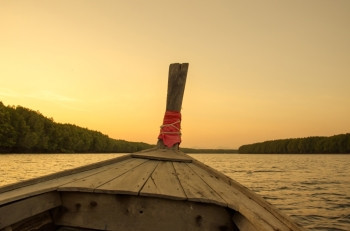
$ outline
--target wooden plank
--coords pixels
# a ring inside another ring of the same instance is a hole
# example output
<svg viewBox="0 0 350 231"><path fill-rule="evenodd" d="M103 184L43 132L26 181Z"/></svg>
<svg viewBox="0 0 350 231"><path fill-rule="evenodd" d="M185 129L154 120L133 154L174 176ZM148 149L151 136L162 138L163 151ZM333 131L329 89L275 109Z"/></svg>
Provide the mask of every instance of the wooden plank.
<svg viewBox="0 0 350 231"><path fill-rule="evenodd" d="M187 198L191 201L203 202L208 203L212 203L223 206L227 206L227 203L211 188L207 184L190 168L189 168L187 164L174 162L174 166L176 173L183 188Z"/></svg>
<svg viewBox="0 0 350 231"><path fill-rule="evenodd" d="M240 213L236 212L233 216L233 220L235 224L239 229L239 231L260 231L252 224L243 216Z"/></svg>
<svg viewBox="0 0 350 231"><path fill-rule="evenodd" d="M0 207L0 229L8 226L20 221L38 214L53 208L61 205L61 200L58 192L51 192L21 200L17 202L12 203Z"/></svg>
<svg viewBox="0 0 350 231"><path fill-rule="evenodd" d="M17 183L7 185L0 187L0 194L5 192L24 187L42 182L48 181L78 173L98 168L118 162L122 161L126 159L130 158L130 155L126 155L122 156L107 160L87 165L72 169L70 169L63 171L36 178L24 181Z"/></svg>
<svg viewBox="0 0 350 231"><path fill-rule="evenodd" d="M59 227L61 228L57 229L57 231L97 231L94 229L86 229L78 227L77 228L71 227Z"/></svg>
<svg viewBox="0 0 350 231"><path fill-rule="evenodd" d="M117 195L69 192L63 192L62 195L63 206L65 209L64 213L54 212L54 219L57 225L63 226L78 227L86 229L106 230L141 231L170 231L189 230L193 231L226 230L233 230L232 215L228 209L215 205L198 203L194 202L170 200L158 198L123 195Z"/></svg>
<svg viewBox="0 0 350 231"><path fill-rule="evenodd" d="M12 227L11 226L7 226L9 227L6 227L2 229L0 229L0 231L12 231Z"/></svg>
<svg viewBox="0 0 350 231"><path fill-rule="evenodd" d="M59 186L58 190L61 191L77 191L92 192L98 187L118 177L128 171L147 161L147 160L143 159L139 159L131 158L130 159L120 162L116 165L114 165L114 167L107 170L81 179L70 183Z"/></svg>
<svg viewBox="0 0 350 231"><path fill-rule="evenodd" d="M192 159L188 156L182 152L178 150L169 149L163 148L165 149L153 149L149 151L145 152L140 152L131 154L132 157L138 158L142 158L156 160L170 161L181 162L192 162Z"/></svg>
<svg viewBox="0 0 350 231"><path fill-rule="evenodd" d="M19 222L15 224L11 225L12 231L52 231L56 228L53 220L49 211L47 211L31 217L30 217Z"/></svg>
<svg viewBox="0 0 350 231"><path fill-rule="evenodd" d="M156 167L159 162L155 161L148 160L135 168L131 169L124 174L109 182L95 189L95 192L115 193L124 194L137 195Z"/></svg>
<svg viewBox="0 0 350 231"><path fill-rule="evenodd" d="M86 171L80 172L70 175L58 178L23 187L2 193L0 193L0 205L17 200L36 195L56 190L60 186L80 179L89 176L102 172L114 167L114 166L119 164L117 163L112 164L101 167ZM125 159L120 159L123 160Z"/></svg>
<svg viewBox="0 0 350 231"><path fill-rule="evenodd" d="M152 196L164 198L185 200L187 198L177 176L172 162L167 162L161 161L151 176L147 181L145 185L141 190L140 195L147 196Z"/></svg>
<svg viewBox="0 0 350 231"><path fill-rule="evenodd" d="M174 64L170 64L169 69L168 80L167 101L166 110L169 111L175 111L180 112L182 104L184 92L186 81L188 69L189 64L187 63L172 63Z"/></svg>
<svg viewBox="0 0 350 231"><path fill-rule="evenodd" d="M212 188L226 201L229 207L239 212L258 228L258 230L275 230L286 231L290 230L289 228L263 207L256 203L253 199L248 197L235 188L227 184L222 180L218 177L215 176L204 169L197 166L193 164L189 164L189 167L195 172Z"/></svg>

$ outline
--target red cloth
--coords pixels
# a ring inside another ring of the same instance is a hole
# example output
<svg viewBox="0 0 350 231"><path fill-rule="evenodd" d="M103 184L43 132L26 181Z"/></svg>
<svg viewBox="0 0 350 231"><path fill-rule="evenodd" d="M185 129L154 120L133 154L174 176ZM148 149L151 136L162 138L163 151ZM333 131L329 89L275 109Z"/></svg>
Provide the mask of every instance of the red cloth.
<svg viewBox="0 0 350 231"><path fill-rule="evenodd" d="M161 127L160 133L158 137L158 139L163 140L164 145L165 145L170 148L171 147L175 145L173 144L180 143L181 143L181 131L180 133L181 125L181 114L180 112L172 111L166 111L164 117L163 124Z"/></svg>

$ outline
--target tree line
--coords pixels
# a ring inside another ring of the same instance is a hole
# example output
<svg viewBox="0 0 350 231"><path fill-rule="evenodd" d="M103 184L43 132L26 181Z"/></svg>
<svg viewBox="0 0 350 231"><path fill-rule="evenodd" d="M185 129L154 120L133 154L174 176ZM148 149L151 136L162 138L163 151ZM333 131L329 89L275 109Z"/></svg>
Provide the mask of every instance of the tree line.
<svg viewBox="0 0 350 231"><path fill-rule="evenodd" d="M0 153L127 153L139 151L153 146L142 142L130 142L123 140L112 139L98 131L94 131L71 124L63 124L54 122L53 119L43 116L40 112L31 110L20 106L5 106L0 100Z"/></svg>
<svg viewBox="0 0 350 231"><path fill-rule="evenodd" d="M238 151L241 153L263 154L267 153L276 154L280 153L283 154L323 154L350 153L350 132L345 134L341 134L328 137L313 137L301 138L283 139L245 145L241 146Z"/></svg>

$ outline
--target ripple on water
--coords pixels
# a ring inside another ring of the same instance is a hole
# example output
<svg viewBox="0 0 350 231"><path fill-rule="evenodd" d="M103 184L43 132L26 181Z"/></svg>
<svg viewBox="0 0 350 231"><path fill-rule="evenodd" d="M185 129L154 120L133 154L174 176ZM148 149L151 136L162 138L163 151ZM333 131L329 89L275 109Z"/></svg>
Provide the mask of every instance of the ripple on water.
<svg viewBox="0 0 350 231"><path fill-rule="evenodd" d="M304 227L311 230L335 230L350 231L350 210L350 182L348 166L350 165L350 156L342 155L247 155L239 154L235 155L191 155L208 165L221 171L223 170L229 176L262 196L268 201L283 211Z"/></svg>

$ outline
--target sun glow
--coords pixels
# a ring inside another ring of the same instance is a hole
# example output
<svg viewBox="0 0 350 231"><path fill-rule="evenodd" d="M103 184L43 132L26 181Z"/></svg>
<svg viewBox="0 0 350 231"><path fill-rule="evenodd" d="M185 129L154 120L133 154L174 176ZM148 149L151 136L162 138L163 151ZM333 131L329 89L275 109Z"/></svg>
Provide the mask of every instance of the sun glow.
<svg viewBox="0 0 350 231"><path fill-rule="evenodd" d="M190 62L183 106L183 146L207 148L236 148L244 144L272 139L339 134L349 132L350 124L350 90L349 66L350 54L350 2L345 0L333 3L323 0L317 2L317 8L310 2L255 2L219 1L182 1L175 4L162 1L139 2L87 1L56 1L40 2L32 0L23 2L3 0L0 4L0 100L6 105L19 105L36 110L58 122L71 123L108 134L112 138L155 143L165 108L168 65L174 62Z"/></svg>

